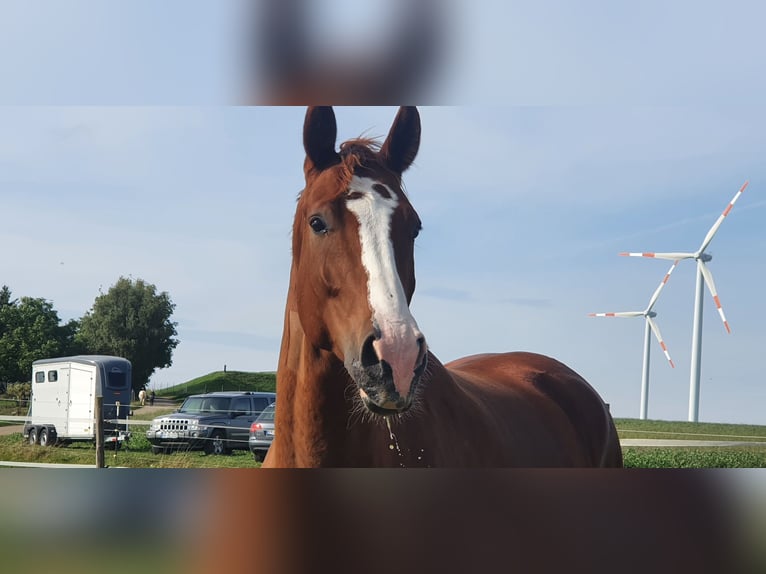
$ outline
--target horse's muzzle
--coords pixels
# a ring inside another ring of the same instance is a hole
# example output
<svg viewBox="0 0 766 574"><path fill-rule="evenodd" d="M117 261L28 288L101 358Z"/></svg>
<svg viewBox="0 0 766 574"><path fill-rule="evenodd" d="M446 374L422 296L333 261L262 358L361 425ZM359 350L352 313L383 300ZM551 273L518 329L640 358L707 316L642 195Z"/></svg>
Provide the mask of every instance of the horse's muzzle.
<svg viewBox="0 0 766 574"><path fill-rule="evenodd" d="M418 355L418 362L412 372L412 377L406 394L401 394L395 385L392 369L387 361L379 359L372 346L374 338L370 337L365 343L360 357L346 365L347 370L356 383L363 403L369 411L382 416L388 416L406 411L412 404L415 391L427 366L427 354L424 338L418 340L420 351Z"/></svg>

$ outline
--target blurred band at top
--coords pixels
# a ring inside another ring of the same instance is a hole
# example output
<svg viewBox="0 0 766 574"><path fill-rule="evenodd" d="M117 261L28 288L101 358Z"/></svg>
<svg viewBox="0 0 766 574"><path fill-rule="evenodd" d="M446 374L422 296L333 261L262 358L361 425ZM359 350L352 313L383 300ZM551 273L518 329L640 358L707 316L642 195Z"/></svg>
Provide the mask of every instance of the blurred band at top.
<svg viewBox="0 0 766 574"><path fill-rule="evenodd" d="M259 0L253 7L249 67L250 103L260 105L296 105L319 104L350 105L399 105L403 103L435 103L433 93L448 56L446 47L453 29L449 24L453 4L451 0L374 0L367 2L348 0Z"/></svg>

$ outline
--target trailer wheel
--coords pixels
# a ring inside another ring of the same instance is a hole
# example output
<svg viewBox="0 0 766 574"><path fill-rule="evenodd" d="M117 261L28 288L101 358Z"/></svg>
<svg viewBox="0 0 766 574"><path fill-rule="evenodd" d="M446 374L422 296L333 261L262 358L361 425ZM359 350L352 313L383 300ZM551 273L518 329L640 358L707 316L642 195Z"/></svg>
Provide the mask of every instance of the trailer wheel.
<svg viewBox="0 0 766 574"><path fill-rule="evenodd" d="M29 431L28 439L28 443L31 445L35 445L39 443L38 429L35 427L31 427Z"/></svg>
<svg viewBox="0 0 766 574"><path fill-rule="evenodd" d="M39 444L42 446L53 446L56 442L55 435L56 434L49 429L44 427L40 430L39 437Z"/></svg>

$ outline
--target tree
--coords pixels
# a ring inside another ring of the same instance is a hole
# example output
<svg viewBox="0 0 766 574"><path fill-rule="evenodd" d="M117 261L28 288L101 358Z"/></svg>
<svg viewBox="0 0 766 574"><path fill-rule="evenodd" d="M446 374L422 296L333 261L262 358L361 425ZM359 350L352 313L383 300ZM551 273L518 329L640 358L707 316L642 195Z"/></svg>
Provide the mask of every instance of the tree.
<svg viewBox="0 0 766 574"><path fill-rule="evenodd" d="M41 298L22 297L12 300L10 288L3 286L0 290L0 382L20 382L29 380L31 372L31 365L34 360L71 354L76 351L74 337L78 324L75 319L64 325L60 325L60 320L51 302Z"/></svg>
<svg viewBox="0 0 766 574"><path fill-rule="evenodd" d="M11 291L7 285L3 285L3 286L0 290L0 309L11 304L15 304L16 301L11 302Z"/></svg>
<svg viewBox="0 0 766 574"><path fill-rule="evenodd" d="M146 386L155 369L172 366L172 352L179 343L176 330L177 323L170 320L175 307L167 292L158 293L156 287L139 279L134 281L121 276L116 284L110 288L108 292L97 297L92 308L81 320L76 339L89 353L114 355L126 358L132 362L132 387L135 392Z"/></svg>

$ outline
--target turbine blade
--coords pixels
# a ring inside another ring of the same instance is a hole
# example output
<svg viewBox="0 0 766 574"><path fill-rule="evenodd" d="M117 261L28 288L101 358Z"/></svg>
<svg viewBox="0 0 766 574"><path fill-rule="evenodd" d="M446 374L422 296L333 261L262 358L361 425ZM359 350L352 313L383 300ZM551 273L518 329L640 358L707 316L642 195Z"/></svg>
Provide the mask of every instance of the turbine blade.
<svg viewBox="0 0 766 574"><path fill-rule="evenodd" d="M587 316L594 317L632 317L643 316L645 312L637 311L631 312L620 312L598 313L591 313Z"/></svg>
<svg viewBox="0 0 766 574"><path fill-rule="evenodd" d="M661 253L649 252L623 252L618 254L621 256L636 257L641 257L661 259L678 260L695 258L696 253L678 252L665 252Z"/></svg>
<svg viewBox="0 0 766 574"><path fill-rule="evenodd" d="M713 297L718 312L728 333L732 333L725 316L720 302L712 275L710 271L702 260L698 260L698 265L701 272L710 292Z"/></svg>
<svg viewBox="0 0 766 574"><path fill-rule="evenodd" d="M670 364L671 368L674 368L674 364L669 354L669 352L663 340L658 326L654 320L650 317L646 315L646 320L647 320L652 330L660 345L662 350Z"/></svg>
<svg viewBox="0 0 766 574"><path fill-rule="evenodd" d="M734 204L738 199L750 182L746 181L736 193L725 209L710 229L704 239L698 251L700 253L704 252L709 245L720 226L733 207Z"/></svg>
<svg viewBox="0 0 766 574"><path fill-rule="evenodd" d="M679 260L675 260L674 262L655 291L651 298L645 313L651 311L665 285L668 281L673 271L679 263Z"/></svg>

